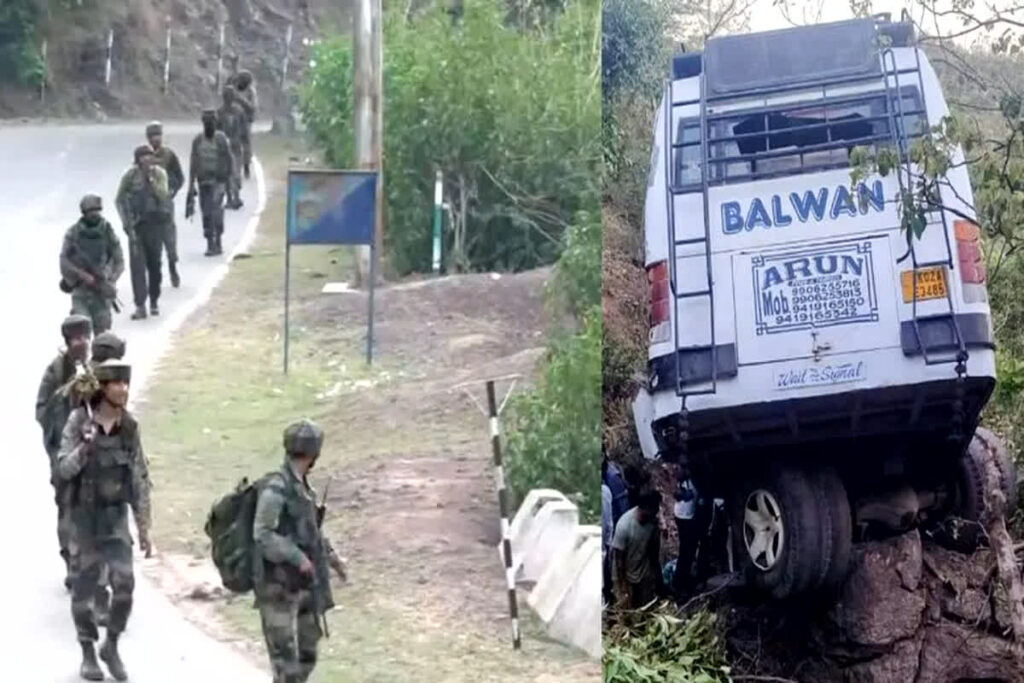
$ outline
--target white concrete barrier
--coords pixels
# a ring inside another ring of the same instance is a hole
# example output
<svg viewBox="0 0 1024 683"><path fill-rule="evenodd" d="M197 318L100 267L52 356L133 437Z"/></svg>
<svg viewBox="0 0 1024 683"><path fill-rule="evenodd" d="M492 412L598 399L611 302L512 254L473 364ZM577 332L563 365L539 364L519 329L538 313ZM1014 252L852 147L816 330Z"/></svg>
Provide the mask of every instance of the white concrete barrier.
<svg viewBox="0 0 1024 683"><path fill-rule="evenodd" d="M557 490L549 489L536 489L529 491L512 520L509 527L510 531L509 535L512 549L512 570L518 572L522 562L522 548L524 539L528 536L535 520L542 506L549 501L567 501L566 497ZM502 542L498 542L497 547L500 562L504 563Z"/></svg>
<svg viewBox="0 0 1024 683"><path fill-rule="evenodd" d="M550 622L570 587L576 580L581 567L580 563L586 561L580 550L592 538L600 538L600 526L578 526L572 545L565 546L557 556L553 558L548 567L539 579L528 596L528 604L546 624Z"/></svg>
<svg viewBox="0 0 1024 683"><path fill-rule="evenodd" d="M521 548L522 559L517 577L518 581L536 582L555 558L562 554L565 548L571 546L575 538L578 524L578 508L566 500L552 500L545 503L535 517L528 533L524 538Z"/></svg>
<svg viewBox="0 0 1024 683"><path fill-rule="evenodd" d="M554 639L574 645L598 660L602 655L601 622L601 587L602 582L600 537L590 536L577 549L568 565L568 572L571 577L552 617L547 624L548 634Z"/></svg>

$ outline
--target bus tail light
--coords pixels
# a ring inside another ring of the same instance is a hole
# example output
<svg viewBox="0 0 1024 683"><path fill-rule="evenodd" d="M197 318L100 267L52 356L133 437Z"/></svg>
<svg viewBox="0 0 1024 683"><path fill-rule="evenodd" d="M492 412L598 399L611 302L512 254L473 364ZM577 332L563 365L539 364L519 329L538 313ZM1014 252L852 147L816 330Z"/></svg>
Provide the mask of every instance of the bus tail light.
<svg viewBox="0 0 1024 683"><path fill-rule="evenodd" d="M961 283L983 285L986 281L986 269L980 243L980 231L977 225L968 220L958 219L954 221L954 230L957 249Z"/></svg>
<svg viewBox="0 0 1024 683"><path fill-rule="evenodd" d="M668 265L668 261L659 261L648 266L646 270L650 296L650 307L649 320L650 324L649 337L651 343L661 343L669 340L670 311L671 291Z"/></svg>

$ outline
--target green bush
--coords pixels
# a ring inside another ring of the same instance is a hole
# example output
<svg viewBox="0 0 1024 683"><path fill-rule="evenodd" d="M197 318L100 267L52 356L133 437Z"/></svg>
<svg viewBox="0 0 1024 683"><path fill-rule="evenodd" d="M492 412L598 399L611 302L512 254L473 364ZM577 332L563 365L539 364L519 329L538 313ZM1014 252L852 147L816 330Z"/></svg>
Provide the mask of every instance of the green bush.
<svg viewBox="0 0 1024 683"><path fill-rule="evenodd" d="M44 76L43 62L34 41L35 25L38 15L38 7L35 0L4 0L0 5L0 82L13 83L21 85L38 86Z"/></svg>
<svg viewBox="0 0 1024 683"><path fill-rule="evenodd" d="M594 522L600 517L600 466L601 374L602 323L600 306L594 306L584 315L582 331L572 336L553 338L543 364L542 376L535 390L515 395L509 402L510 427L506 447L506 478L514 503L520 502L530 489L541 487L558 489L576 503L584 520Z"/></svg>
<svg viewBox="0 0 1024 683"><path fill-rule="evenodd" d="M602 244L602 227L601 216L596 212L596 198L593 211L580 211L573 224L566 233L566 246L556 266L557 276L555 283L556 290L561 293L577 316L581 317L588 311L600 304Z"/></svg>
<svg viewBox="0 0 1024 683"><path fill-rule="evenodd" d="M730 680L723 641L719 635L716 615L705 610L684 618L678 617L673 609L663 606L653 611L633 626L617 625L606 629L604 634L603 665L605 683L661 683L665 682L694 683L726 683Z"/></svg>
<svg viewBox="0 0 1024 683"><path fill-rule="evenodd" d="M564 243L564 233L579 211L591 210L599 166L599 7L596 0L576 0L566 4L564 12L537 29L522 31L506 26L506 12L491 0L467 0L458 25L440 8L408 21L403 12L387 13L384 26L384 182L386 202L386 251L390 268L399 273L429 270L431 261L430 224L435 170L444 171L445 192L459 228L446 227L444 251L447 268L519 270L556 262ZM352 164L351 48L346 37L318 44L302 98L302 111L313 140L326 150L329 162L341 168Z"/></svg>

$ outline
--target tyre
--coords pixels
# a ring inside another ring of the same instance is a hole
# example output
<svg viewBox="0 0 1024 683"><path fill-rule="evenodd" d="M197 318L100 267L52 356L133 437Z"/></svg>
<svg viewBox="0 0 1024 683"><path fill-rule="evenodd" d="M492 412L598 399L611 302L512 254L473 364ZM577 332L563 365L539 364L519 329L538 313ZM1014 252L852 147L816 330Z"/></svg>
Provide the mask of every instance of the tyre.
<svg viewBox="0 0 1024 683"><path fill-rule="evenodd" d="M818 587L825 591L831 591L840 586L848 572L852 550L852 518L849 500L845 487L837 472L833 468L827 467L813 471L812 480L819 508L819 518L823 523L823 537L822 550L819 560L819 573Z"/></svg>
<svg viewBox="0 0 1024 683"><path fill-rule="evenodd" d="M1006 450L1002 440L986 428L978 427L966 451L960 458L957 465L956 500L954 514L965 520L987 526L989 521L985 499L985 462L991 457L999 473L1000 485L1006 499L1006 515L1010 515L1017 506L1016 469Z"/></svg>
<svg viewBox="0 0 1024 683"><path fill-rule="evenodd" d="M804 470L794 467L782 467L774 472L757 475L735 489L732 497L730 516L738 566L745 576L749 585L758 592L775 599L783 599L813 589L821 579L821 561L824 526L819 515L819 507L811 479Z"/></svg>

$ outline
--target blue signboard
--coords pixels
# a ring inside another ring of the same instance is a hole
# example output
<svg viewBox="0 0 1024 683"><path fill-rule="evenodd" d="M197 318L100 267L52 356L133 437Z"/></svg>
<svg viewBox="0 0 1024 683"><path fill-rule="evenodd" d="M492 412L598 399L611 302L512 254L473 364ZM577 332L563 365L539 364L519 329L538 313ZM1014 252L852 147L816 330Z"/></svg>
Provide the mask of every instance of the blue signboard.
<svg viewBox="0 0 1024 683"><path fill-rule="evenodd" d="M375 222L375 202L377 173L372 171L307 170L292 169L288 174L288 202L287 235L289 244L343 244L368 245L373 242Z"/></svg>
<svg viewBox="0 0 1024 683"><path fill-rule="evenodd" d="M367 342L367 362L372 364L374 295L377 256L375 246L376 199L378 175L376 171L328 170L320 169L289 169L288 176L286 222L284 340L284 373L288 372L290 279L290 252L292 245L366 245L370 247Z"/></svg>

